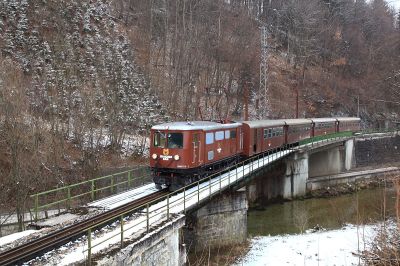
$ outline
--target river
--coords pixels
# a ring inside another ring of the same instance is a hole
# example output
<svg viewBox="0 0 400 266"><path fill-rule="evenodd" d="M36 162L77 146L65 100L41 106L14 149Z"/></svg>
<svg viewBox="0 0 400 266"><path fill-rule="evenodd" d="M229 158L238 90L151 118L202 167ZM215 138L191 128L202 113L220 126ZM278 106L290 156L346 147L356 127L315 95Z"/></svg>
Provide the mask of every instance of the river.
<svg viewBox="0 0 400 266"><path fill-rule="evenodd" d="M262 265L357 265L361 263L360 255L369 245L381 229L382 222L387 218L395 216L395 205L396 197L394 188L376 188L359 191L353 194L343 195L331 198L316 198L293 201L270 205L261 211L248 211L248 231L250 242L250 249L236 261L235 265L257 266Z"/></svg>

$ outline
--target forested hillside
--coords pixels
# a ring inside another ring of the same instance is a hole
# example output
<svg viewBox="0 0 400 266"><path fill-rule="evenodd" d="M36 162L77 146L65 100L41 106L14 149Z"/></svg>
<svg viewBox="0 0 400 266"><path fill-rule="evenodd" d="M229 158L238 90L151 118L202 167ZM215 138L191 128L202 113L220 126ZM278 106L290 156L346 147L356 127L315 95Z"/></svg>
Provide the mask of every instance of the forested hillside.
<svg viewBox="0 0 400 266"><path fill-rule="evenodd" d="M296 91L299 95L299 117L345 115L357 116L358 108L365 125L374 125L376 120L386 116L397 121L400 98L400 15L382 0L365 1L339 0L255 0L251 1L225 0L67 0L5 0L0 2L0 181L2 188L0 195L0 209L21 212L29 194L48 188L96 176L105 168L130 165L143 156L145 139L150 125L170 120L217 119L241 119L247 97L250 104L250 118L266 118L295 117ZM263 23L268 27L268 106L260 96L265 92L259 87L260 47L260 27Z"/></svg>
<svg viewBox="0 0 400 266"><path fill-rule="evenodd" d="M397 103L384 102L398 98L396 91L399 87L399 66L400 60L399 25L400 15L383 1L317 0L295 1L264 0L244 1L237 0L225 1L120 1L116 6L121 19L133 30L134 41L140 49L140 60L159 95L173 117L177 119L187 119L198 118L217 119L229 117L241 118L245 83L249 87L252 117L257 117L257 109L263 109L257 96L262 95L259 86L260 42L260 27L263 22L268 26L269 66L268 77L269 99L268 117L294 117L295 111L296 87L300 95L300 117L329 116L336 114L356 115L359 104L364 121L373 122L375 113L389 114L396 111Z"/></svg>

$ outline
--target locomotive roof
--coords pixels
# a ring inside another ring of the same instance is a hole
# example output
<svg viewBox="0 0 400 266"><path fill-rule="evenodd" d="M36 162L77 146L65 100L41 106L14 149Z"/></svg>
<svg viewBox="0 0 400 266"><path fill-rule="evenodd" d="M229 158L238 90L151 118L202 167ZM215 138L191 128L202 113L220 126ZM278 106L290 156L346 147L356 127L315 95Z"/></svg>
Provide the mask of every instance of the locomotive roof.
<svg viewBox="0 0 400 266"><path fill-rule="evenodd" d="M154 130L208 130L229 129L238 127L242 124L236 123L237 122L224 124L215 122L207 121L189 121L185 122L181 121L183 122L173 122L156 125L151 128Z"/></svg>
<svg viewBox="0 0 400 266"><path fill-rule="evenodd" d="M311 120L315 123L331 122L336 122L337 120L336 118L332 118L328 117L330 118L311 118Z"/></svg>
<svg viewBox="0 0 400 266"><path fill-rule="evenodd" d="M336 119L340 122L341 121L360 121L361 119L357 117L339 117Z"/></svg>

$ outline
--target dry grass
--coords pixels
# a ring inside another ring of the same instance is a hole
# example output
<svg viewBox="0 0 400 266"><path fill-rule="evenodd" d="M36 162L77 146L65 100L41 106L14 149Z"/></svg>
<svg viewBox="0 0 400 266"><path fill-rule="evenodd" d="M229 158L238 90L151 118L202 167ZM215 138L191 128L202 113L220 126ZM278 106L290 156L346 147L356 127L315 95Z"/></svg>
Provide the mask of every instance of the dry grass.
<svg viewBox="0 0 400 266"><path fill-rule="evenodd" d="M187 260L187 266L201 266L206 265L210 266L231 265L237 260L247 254L249 250L250 246L248 240L242 244L236 245L234 246L222 247L214 249L208 248L210 249L205 249L199 252L193 252L188 255Z"/></svg>
<svg viewBox="0 0 400 266"><path fill-rule="evenodd" d="M400 177L396 177L392 179L396 192L396 201L395 205L396 211L396 218L395 223L388 222L384 222L378 232L377 235L370 245L369 251L364 252L363 259L366 265L379 265L385 266L400 265L400 209L399 211L400 203Z"/></svg>

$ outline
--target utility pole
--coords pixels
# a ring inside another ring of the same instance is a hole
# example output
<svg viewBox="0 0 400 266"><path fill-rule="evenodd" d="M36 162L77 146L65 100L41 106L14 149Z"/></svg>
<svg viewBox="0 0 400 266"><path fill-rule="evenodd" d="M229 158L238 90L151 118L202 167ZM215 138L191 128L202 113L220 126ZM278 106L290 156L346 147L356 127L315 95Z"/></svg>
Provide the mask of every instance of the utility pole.
<svg viewBox="0 0 400 266"><path fill-rule="evenodd" d="M298 85L296 85L295 89L296 87L296 118L299 118L299 96Z"/></svg>
<svg viewBox="0 0 400 266"><path fill-rule="evenodd" d="M268 34L267 26L264 22L263 24L260 28L261 32L260 36L261 38L261 47L260 70L260 84L259 99L263 99L263 100L260 105L262 109L262 117L264 117L265 118L268 114L269 107L268 90L268 74L267 76L268 68L268 44L267 40Z"/></svg>
<svg viewBox="0 0 400 266"><path fill-rule="evenodd" d="M248 115L249 99L249 91L247 82L245 81L243 85L244 94L244 98L243 107L244 105L243 112L244 110L243 119L244 121L248 121Z"/></svg>

